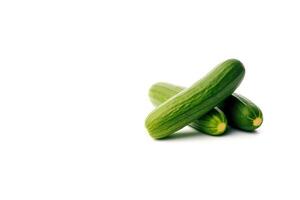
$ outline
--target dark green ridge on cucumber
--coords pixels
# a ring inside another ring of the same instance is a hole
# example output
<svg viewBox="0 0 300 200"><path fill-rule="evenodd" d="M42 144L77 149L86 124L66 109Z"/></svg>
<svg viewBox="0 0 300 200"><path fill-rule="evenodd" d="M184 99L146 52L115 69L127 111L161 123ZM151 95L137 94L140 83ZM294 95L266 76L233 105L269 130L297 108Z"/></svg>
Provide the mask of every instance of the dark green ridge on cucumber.
<svg viewBox="0 0 300 200"><path fill-rule="evenodd" d="M161 104L149 114L145 121L145 125L149 133L153 138L158 139L164 138L179 130L207 113L217 105L231 95L239 85L244 77L245 71L243 64L239 61L235 59L230 59L220 64L216 67L202 79L198 81L189 88L185 89Z"/></svg>

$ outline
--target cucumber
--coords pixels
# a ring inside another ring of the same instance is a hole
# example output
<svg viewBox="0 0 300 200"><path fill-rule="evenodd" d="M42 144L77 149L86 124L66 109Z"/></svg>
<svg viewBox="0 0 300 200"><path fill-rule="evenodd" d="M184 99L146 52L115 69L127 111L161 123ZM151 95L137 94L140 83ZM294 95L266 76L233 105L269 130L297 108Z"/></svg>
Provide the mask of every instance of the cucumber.
<svg viewBox="0 0 300 200"><path fill-rule="evenodd" d="M230 126L243 130L248 131L253 131L259 127L260 127L263 121L263 116L262 112L258 106L256 105L251 101L245 97L239 94L234 93L230 96L223 102L219 105L219 107L225 114L229 122Z"/></svg>
<svg viewBox="0 0 300 200"><path fill-rule="evenodd" d="M262 112L257 105L256 105L251 101L245 97L241 95L235 93L230 95L227 99L218 105L218 108L222 110L225 114L228 120L228 124L233 127L243 130L248 131L253 131L259 127L260 127L263 121L263 116ZM153 85L150 90L149 94L151 102L155 105L157 105L157 102L161 102L165 101L172 96L173 96L183 90L185 88L179 86L167 83L161 82ZM197 122L207 115L206 114L192 123L197 125ZM209 124L204 123L200 124L205 127ZM214 108L217 109L217 107ZM218 116L221 117L221 115Z"/></svg>
<svg viewBox="0 0 300 200"><path fill-rule="evenodd" d="M195 83L190 87L180 92L163 103L153 110L146 118L145 125L149 133L153 138L158 139L164 138L179 130L199 118L204 115L229 96L230 96L239 85L244 77L245 71L243 64L239 61L235 59L229 59L215 67L214 69L203 78Z"/></svg>
<svg viewBox="0 0 300 200"><path fill-rule="evenodd" d="M226 130L227 128L227 120L225 115L221 110L217 108L213 108L213 109L201 117L189 124L191 127L203 133L214 136L222 135ZM160 83L153 84L149 91L149 96L151 101L154 106L157 106L164 102L184 89L182 87L166 83L160 82Z"/></svg>

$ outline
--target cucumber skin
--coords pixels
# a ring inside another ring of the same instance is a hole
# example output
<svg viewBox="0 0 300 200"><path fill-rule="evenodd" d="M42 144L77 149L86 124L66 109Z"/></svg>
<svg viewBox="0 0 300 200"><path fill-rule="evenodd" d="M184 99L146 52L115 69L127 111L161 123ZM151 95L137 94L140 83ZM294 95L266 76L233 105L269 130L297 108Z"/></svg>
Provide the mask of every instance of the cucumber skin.
<svg viewBox="0 0 300 200"><path fill-rule="evenodd" d="M149 133L153 138L158 139L164 138L179 130L205 114L233 93L234 91L239 85L244 77L245 71L243 64L239 61L235 59L230 59L220 64L216 67L202 79L198 81L190 87L180 92L160 105L149 114L145 121L145 125Z"/></svg>
<svg viewBox="0 0 300 200"><path fill-rule="evenodd" d="M221 110L216 107L201 117L189 124L189 126L203 133L214 136L218 136L224 134L227 128L227 120L225 115ZM149 96L151 101L154 106L157 106L161 104L184 89L183 87L161 82L160 82L153 85L152 86L149 91ZM225 126L223 130L218 127L221 123Z"/></svg>
<svg viewBox="0 0 300 200"><path fill-rule="evenodd" d="M253 131L259 127L260 127L263 122L263 115L261 109L251 101L245 97L239 94L234 93L230 96L223 102L219 105L219 107L225 114L229 122L230 126L246 131ZM256 119L260 119L260 124L254 125L254 120Z"/></svg>

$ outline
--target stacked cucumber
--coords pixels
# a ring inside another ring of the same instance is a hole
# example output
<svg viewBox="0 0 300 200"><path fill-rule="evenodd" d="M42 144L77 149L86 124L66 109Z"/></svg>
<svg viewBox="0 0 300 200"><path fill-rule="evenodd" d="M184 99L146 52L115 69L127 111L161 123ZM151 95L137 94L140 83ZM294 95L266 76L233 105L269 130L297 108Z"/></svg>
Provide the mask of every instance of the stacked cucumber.
<svg viewBox="0 0 300 200"><path fill-rule="evenodd" d="M188 125L197 130L203 133L216 136L224 134L227 129L228 125L246 131L253 131L262 124L263 118L261 110L252 102L248 99L234 92L241 82L245 73L244 65L239 61L235 59L229 59L215 67L211 72L188 88L184 88L179 86L167 83L161 82L155 84L150 88L149 95L151 102L157 107L147 116L145 124L149 133L153 138L158 139L165 138Z"/></svg>

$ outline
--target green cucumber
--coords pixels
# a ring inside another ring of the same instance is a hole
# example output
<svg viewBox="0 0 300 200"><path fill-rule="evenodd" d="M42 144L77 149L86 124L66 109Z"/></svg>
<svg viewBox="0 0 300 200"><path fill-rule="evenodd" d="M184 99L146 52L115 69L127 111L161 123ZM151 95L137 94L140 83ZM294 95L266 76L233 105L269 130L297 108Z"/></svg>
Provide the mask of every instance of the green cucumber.
<svg viewBox="0 0 300 200"><path fill-rule="evenodd" d="M225 114L229 122L230 126L243 130L248 131L253 131L259 127L260 127L263 121L263 116L262 112L258 106L256 105L251 101L245 97L239 94L234 93L230 96L222 103L218 106Z"/></svg>
<svg viewBox="0 0 300 200"><path fill-rule="evenodd" d="M190 87L180 92L157 107L149 114L145 121L145 125L149 133L153 138L158 139L164 138L179 130L207 113L217 105L231 95L239 85L244 77L245 71L243 64L239 61L235 59L229 59L215 67L214 69L203 78L195 83Z"/></svg>
<svg viewBox="0 0 300 200"><path fill-rule="evenodd" d="M213 108L213 109L201 117L189 124L191 127L203 133L210 135L216 136L221 135L226 131L227 127L227 120L225 115L221 110L217 108ZM175 85L173 85L166 83L161 82L153 85L152 86L149 91L149 96L151 101L154 106L157 106L161 104L170 98L178 93L183 90L183 88Z"/></svg>

